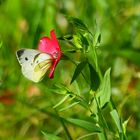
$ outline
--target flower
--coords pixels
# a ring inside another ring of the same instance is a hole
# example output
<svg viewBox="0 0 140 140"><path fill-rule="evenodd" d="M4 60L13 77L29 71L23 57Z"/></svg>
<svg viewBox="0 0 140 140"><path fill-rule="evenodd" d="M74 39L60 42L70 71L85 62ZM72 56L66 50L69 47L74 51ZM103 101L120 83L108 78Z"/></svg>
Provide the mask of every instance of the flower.
<svg viewBox="0 0 140 140"><path fill-rule="evenodd" d="M38 49L42 52L49 54L52 56L53 60L52 64L50 68L49 78L53 78L54 72L56 66L60 60L62 54L61 51L58 41L56 37L55 31L53 29L50 33L51 38L45 36L41 38L39 42Z"/></svg>

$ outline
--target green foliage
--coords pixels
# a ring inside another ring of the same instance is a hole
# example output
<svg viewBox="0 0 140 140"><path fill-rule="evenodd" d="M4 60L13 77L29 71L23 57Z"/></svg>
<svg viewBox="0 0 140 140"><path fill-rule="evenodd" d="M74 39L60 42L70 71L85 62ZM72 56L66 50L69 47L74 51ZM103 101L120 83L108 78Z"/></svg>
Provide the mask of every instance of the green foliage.
<svg viewBox="0 0 140 140"><path fill-rule="evenodd" d="M140 35L139 31L140 27L139 8L140 4L138 0L130 1L114 1L110 0L106 1L66 0L68 1L43 0L39 1L29 0L25 0L21 1L17 0L0 0L0 113L0 140L8 139L12 140L32 140L36 139L41 140L45 139L54 140L66 139L70 140L74 139L101 140L117 139L124 140L135 140L139 139L139 132L140 120L139 111L140 101L139 103L140 79L139 69L140 63ZM51 29L55 29L62 52L62 58L56 67L55 74L53 79L48 79L47 76L39 83L34 83L23 77L15 55L16 50L23 48L31 48L36 49L40 38L49 35Z"/></svg>
<svg viewBox="0 0 140 140"><path fill-rule="evenodd" d="M100 84L100 79L98 74L95 70L91 65L92 64L89 64L90 74L90 79L91 83L90 86L92 90L96 91L98 88Z"/></svg>
<svg viewBox="0 0 140 140"><path fill-rule="evenodd" d="M88 28L86 26L83 22L83 21L77 18L73 17L67 17L67 18L70 24L71 23L72 24L74 28L77 28L75 29L81 31L85 32L89 32Z"/></svg>
<svg viewBox="0 0 140 140"><path fill-rule="evenodd" d="M86 51L88 47L89 44L85 36L80 33L75 34L77 35L73 35L74 43L75 44L77 48L82 49ZM86 35L86 34L85 33L85 35Z"/></svg>
<svg viewBox="0 0 140 140"><path fill-rule="evenodd" d="M42 133L45 137L46 140L63 140L61 138L53 134L50 134L42 131Z"/></svg>
<svg viewBox="0 0 140 140"><path fill-rule="evenodd" d="M99 91L98 89L97 94L99 102L100 107L102 107L107 103L110 101L111 93L111 88L110 75L110 71L111 69L110 68L106 71L101 84L100 83Z"/></svg>
<svg viewBox="0 0 140 140"><path fill-rule="evenodd" d="M120 133L122 133L122 130L121 121L118 114L116 110L115 109L110 112L110 113L116 125L119 132Z"/></svg>
<svg viewBox="0 0 140 140"><path fill-rule="evenodd" d="M88 121L77 119L72 118L68 118L65 120L73 124L85 129L92 132L98 132L99 133L101 131L99 127L95 125L95 124Z"/></svg>
<svg viewBox="0 0 140 140"><path fill-rule="evenodd" d="M79 63L76 68L73 75L71 82L72 84L73 82L79 75L82 71L85 66L86 66L87 62L88 61L84 61L80 63Z"/></svg>

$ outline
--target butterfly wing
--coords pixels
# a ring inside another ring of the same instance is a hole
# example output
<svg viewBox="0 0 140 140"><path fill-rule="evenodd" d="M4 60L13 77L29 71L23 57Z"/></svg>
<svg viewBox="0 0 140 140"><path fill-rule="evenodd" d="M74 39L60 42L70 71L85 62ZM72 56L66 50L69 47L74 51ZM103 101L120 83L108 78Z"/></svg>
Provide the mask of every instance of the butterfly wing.
<svg viewBox="0 0 140 140"><path fill-rule="evenodd" d="M52 63L52 58L49 54L43 53L42 53L39 51L31 49L21 49L16 52L17 58L22 68L22 72L25 77L35 82L39 82L44 76L47 71L50 67Z"/></svg>

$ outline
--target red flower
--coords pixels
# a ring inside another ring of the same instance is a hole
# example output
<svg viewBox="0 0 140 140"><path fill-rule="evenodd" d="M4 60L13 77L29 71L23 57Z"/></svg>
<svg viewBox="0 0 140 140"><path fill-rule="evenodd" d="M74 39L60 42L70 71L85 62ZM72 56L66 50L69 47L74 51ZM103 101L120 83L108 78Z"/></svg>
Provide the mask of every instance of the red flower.
<svg viewBox="0 0 140 140"><path fill-rule="evenodd" d="M50 33L51 38L47 37L46 36L41 38L39 43L38 48L40 51L51 55L53 59L52 65L51 65L50 69L49 78L53 78L54 71L57 64L60 60L62 52L61 54L61 51L58 41L56 37L55 32L53 29Z"/></svg>

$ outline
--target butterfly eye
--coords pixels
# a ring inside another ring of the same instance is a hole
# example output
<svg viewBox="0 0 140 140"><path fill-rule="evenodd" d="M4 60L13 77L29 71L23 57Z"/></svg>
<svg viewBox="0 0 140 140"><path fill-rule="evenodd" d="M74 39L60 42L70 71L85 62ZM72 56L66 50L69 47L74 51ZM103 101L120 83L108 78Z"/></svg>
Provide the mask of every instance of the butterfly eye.
<svg viewBox="0 0 140 140"><path fill-rule="evenodd" d="M28 59L29 58L25 57L25 60L28 61Z"/></svg>

